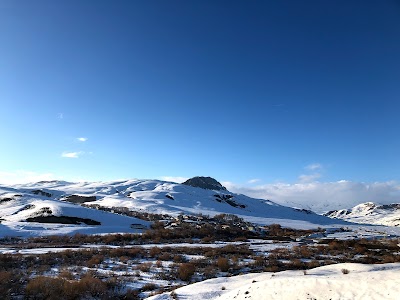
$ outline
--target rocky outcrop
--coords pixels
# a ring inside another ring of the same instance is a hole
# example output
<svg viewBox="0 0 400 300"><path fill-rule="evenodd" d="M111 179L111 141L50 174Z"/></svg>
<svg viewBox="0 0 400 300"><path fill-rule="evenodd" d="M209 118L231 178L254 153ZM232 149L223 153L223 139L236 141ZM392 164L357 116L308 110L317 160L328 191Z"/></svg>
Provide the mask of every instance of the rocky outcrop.
<svg viewBox="0 0 400 300"><path fill-rule="evenodd" d="M64 200L70 202L75 203L79 203L92 202L97 200L96 196L90 196L72 195L68 195L70 196L66 196Z"/></svg>
<svg viewBox="0 0 400 300"><path fill-rule="evenodd" d="M216 180L214 178L208 177L197 176L189 179L183 183L181 184L188 185L193 187L197 187L210 190L215 190L220 191L220 190L224 191L228 190L220 183Z"/></svg>
<svg viewBox="0 0 400 300"><path fill-rule="evenodd" d="M0 204L9 202L11 201L16 200L21 197L23 196L19 194L15 194L13 195L6 195L0 196Z"/></svg>
<svg viewBox="0 0 400 300"><path fill-rule="evenodd" d="M42 190L33 190L32 193L36 195L44 196L49 198L52 197L52 194L48 192L46 192Z"/></svg>
<svg viewBox="0 0 400 300"><path fill-rule="evenodd" d="M25 220L28 222L48 223L69 224L78 225L82 224L91 225L101 225L101 223L95 220L90 219L86 218L73 217L69 216L55 216L52 215L48 216L40 216L28 218Z"/></svg>
<svg viewBox="0 0 400 300"><path fill-rule="evenodd" d="M226 203L230 205L231 206L238 208L246 208L246 205L245 205L238 203L233 199L234 197L233 195L221 194L215 194L214 196L216 201L222 203Z"/></svg>

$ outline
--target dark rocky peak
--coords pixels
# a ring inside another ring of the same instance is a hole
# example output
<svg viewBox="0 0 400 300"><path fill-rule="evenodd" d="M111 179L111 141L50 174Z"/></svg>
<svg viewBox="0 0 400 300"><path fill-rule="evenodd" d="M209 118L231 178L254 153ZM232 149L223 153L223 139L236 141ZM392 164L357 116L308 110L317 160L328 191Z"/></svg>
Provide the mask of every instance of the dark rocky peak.
<svg viewBox="0 0 400 300"><path fill-rule="evenodd" d="M393 204L389 204L378 206L379 209L394 210L400 210L400 203L391 203Z"/></svg>
<svg viewBox="0 0 400 300"><path fill-rule="evenodd" d="M220 183L216 180L214 178L208 177L197 176L192 178L191 178L181 184L188 185L193 187L197 187L205 189L214 190L218 190L227 191L227 189Z"/></svg>

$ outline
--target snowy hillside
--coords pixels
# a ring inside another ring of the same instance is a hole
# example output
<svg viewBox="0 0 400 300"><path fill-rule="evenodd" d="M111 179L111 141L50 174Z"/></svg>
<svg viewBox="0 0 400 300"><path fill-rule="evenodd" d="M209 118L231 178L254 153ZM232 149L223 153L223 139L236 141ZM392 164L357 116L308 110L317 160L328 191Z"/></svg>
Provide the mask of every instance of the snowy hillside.
<svg viewBox="0 0 400 300"><path fill-rule="evenodd" d="M132 232L131 224L145 224L142 221L94 209L84 208L81 204L109 207L122 207L130 210L158 214L168 214L174 216L181 214L195 215L202 214L212 216L223 213L237 215L245 220L256 224L265 225L277 223L285 227L302 229L355 227L347 221L391 225L396 225L396 215L397 211L394 207L387 209L382 206L373 211L367 210L359 218L352 217L357 212L360 216L359 209L350 214L337 212L329 215L329 217L316 214L310 211L286 207L267 200L251 198L244 195L233 193L223 189L217 190L205 189L182 184L157 180L135 180L111 181L107 182L81 182L77 183L61 181L46 181L34 183L9 186L0 186L0 201L1 235L58 234L80 232L90 233L103 232ZM380 223L375 218L385 215L388 221ZM389 232L384 228L372 228L376 231ZM61 217L68 216L68 220Z"/></svg>
<svg viewBox="0 0 400 300"><path fill-rule="evenodd" d="M343 263L307 270L306 274L302 271L286 271L275 273L259 273L212 279L186 286L175 290L175 299L169 293L153 296L147 300L168 300L177 299L206 300L251 299L255 300L268 299L290 300L299 299L378 299L397 299L400 292L400 279L398 275L400 271L400 263L376 265L367 265L347 263Z"/></svg>
<svg viewBox="0 0 400 300"><path fill-rule="evenodd" d="M222 190L217 191L157 180L126 180L124 181L100 182L90 182L74 183L55 181L12 186L15 190L25 192L40 191L40 194L49 195L51 199L71 200L71 195L75 195L74 202L81 203L87 200L86 204L96 204L108 207L125 207L131 210L153 213L174 215L183 214L203 214L211 216L222 213L235 214L251 222L263 225L267 224L278 223L288 227L299 228L314 228L328 226L342 226L347 225L342 220L335 220L307 211L299 210L279 205L270 201L260 199L256 199ZM77 199L78 195L90 198Z"/></svg>
<svg viewBox="0 0 400 300"><path fill-rule="evenodd" d="M21 189L4 188L0 186L0 236L19 236L44 235L86 233L139 232L138 227L147 228L149 223L135 218L127 217L87 208L74 204L58 200L54 198L46 196L46 192L40 193L36 195L37 190ZM141 224L136 226L136 229L131 228L131 224ZM55 192L58 196L60 193Z"/></svg>
<svg viewBox="0 0 400 300"><path fill-rule="evenodd" d="M358 205L349 210L345 209L331 211L325 214L327 216L332 218L341 219L351 222L357 223L372 224L391 226L400 226L400 204L380 205L376 204L372 202L367 202Z"/></svg>

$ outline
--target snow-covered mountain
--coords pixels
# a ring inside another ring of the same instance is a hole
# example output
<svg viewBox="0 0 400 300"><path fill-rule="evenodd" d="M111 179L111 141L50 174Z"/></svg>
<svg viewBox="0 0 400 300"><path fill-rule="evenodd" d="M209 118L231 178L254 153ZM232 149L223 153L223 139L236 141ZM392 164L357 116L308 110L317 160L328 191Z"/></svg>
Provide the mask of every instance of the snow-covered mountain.
<svg viewBox="0 0 400 300"><path fill-rule="evenodd" d="M136 223L146 225L143 221L80 206L80 204L95 204L107 207L125 207L131 210L153 213L174 215L185 214L203 214L212 216L220 213L235 214L251 222L263 225L267 224L278 223L284 226L296 228L343 227L348 223L341 220L336 220L307 211L290 208L266 200L250 198L244 195L232 193L224 189L215 190L200 188L195 186L157 180L124 180L108 182L84 182L76 183L61 181L47 181L9 186L0 186L0 215L2 219L0 231L3 236L9 231L18 230L27 234L32 234L36 231L48 234L78 232L129 232L133 230L129 226ZM60 220L71 224L57 224ZM94 225L99 221L102 225Z"/></svg>
<svg viewBox="0 0 400 300"><path fill-rule="evenodd" d="M375 203L371 202L368 202L357 205L350 209L334 210L327 213L324 215L332 218L341 219L351 222L357 223L372 224L391 226L400 226L400 204L379 205Z"/></svg>
<svg viewBox="0 0 400 300"><path fill-rule="evenodd" d="M138 232L149 227L149 222L130 217L113 214L98 210L86 208L75 204L60 200L59 197L62 192L55 190L51 193L36 189L24 188L13 188L0 186L0 236L34 236L64 234L85 233L89 234L96 233ZM37 186L43 186L45 183L38 183Z"/></svg>

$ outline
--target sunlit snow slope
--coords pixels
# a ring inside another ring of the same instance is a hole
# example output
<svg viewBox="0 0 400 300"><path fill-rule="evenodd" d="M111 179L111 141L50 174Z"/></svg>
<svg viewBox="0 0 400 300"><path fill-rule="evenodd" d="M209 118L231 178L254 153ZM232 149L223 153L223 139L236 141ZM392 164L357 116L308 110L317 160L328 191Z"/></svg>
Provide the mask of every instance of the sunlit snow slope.
<svg viewBox="0 0 400 300"><path fill-rule="evenodd" d="M173 215L184 214L205 214L210 216L222 213L236 214L251 222L262 224L280 223L284 226L298 228L315 228L319 226L342 226L346 224L343 220L335 220L306 211L298 210L280 205L266 200L256 199L222 190L218 191L209 190L175 183L156 180L124 180L126 181L72 183L59 181L43 182L13 186L12 188L19 192L30 193L35 190L50 194L52 200L61 200L71 195L78 195L95 197L96 201L91 201L86 204L96 204L108 207L125 207L131 210Z"/></svg>
<svg viewBox="0 0 400 300"><path fill-rule="evenodd" d="M83 233L91 234L96 233L129 232L140 232L137 227L147 228L149 223L138 219L109 213L93 209L85 208L81 206L56 199L58 196L50 197L32 194L30 188L17 189L9 188L0 186L0 236L18 236L66 234ZM131 224L136 224L136 229L131 228ZM55 191L55 195L59 195L60 192Z"/></svg>

